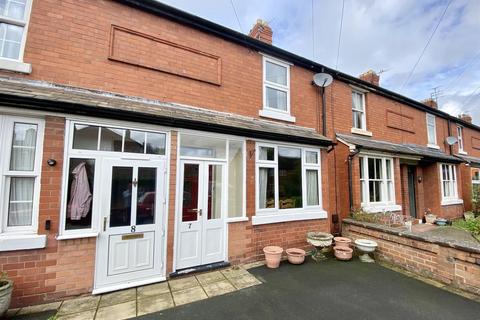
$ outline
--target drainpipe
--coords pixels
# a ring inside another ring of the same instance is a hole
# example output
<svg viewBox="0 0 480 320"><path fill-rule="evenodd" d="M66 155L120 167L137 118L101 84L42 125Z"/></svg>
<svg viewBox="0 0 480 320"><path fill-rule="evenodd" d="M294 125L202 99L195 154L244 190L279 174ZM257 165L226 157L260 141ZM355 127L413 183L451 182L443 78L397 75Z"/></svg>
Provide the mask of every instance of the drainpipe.
<svg viewBox="0 0 480 320"><path fill-rule="evenodd" d="M325 91L325 87L321 87L320 90L322 102L322 130L323 136L327 137L327 128L326 109L326 102ZM323 66L321 72L325 72Z"/></svg>
<svg viewBox="0 0 480 320"><path fill-rule="evenodd" d="M352 171L352 161L355 156L360 152L360 149L356 149L348 155L348 178L349 198L350 209L351 213L354 209L353 206L353 190Z"/></svg>
<svg viewBox="0 0 480 320"><path fill-rule="evenodd" d="M450 137L452 135L451 132L451 121L452 120L448 119L448 136ZM451 145L449 145L450 155L453 155L453 146Z"/></svg>

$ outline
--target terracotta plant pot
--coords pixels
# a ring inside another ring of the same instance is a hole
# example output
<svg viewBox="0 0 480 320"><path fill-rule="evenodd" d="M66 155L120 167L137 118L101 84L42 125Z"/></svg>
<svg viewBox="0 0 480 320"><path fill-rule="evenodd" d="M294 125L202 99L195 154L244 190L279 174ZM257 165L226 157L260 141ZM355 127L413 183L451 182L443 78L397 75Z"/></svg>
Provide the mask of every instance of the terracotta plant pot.
<svg viewBox="0 0 480 320"><path fill-rule="evenodd" d="M352 240L348 238L344 237L334 237L333 239L335 243L335 247L340 247L349 248L352 242Z"/></svg>
<svg viewBox="0 0 480 320"><path fill-rule="evenodd" d="M301 264L304 262L306 253L304 250L296 248L291 248L286 250L288 261L292 264L296 264L294 265Z"/></svg>
<svg viewBox="0 0 480 320"><path fill-rule="evenodd" d="M433 214L427 214L425 217L426 223L429 224L433 224L437 218L437 216Z"/></svg>
<svg viewBox="0 0 480 320"><path fill-rule="evenodd" d="M276 246L268 246L263 248L263 251L265 255L266 263L267 267L270 268L277 268L279 267L283 251L283 248Z"/></svg>
<svg viewBox="0 0 480 320"><path fill-rule="evenodd" d="M352 259L353 249L346 247L341 246L341 247L336 246L332 249L334 249L334 253L335 257L339 260L345 261L350 260Z"/></svg>

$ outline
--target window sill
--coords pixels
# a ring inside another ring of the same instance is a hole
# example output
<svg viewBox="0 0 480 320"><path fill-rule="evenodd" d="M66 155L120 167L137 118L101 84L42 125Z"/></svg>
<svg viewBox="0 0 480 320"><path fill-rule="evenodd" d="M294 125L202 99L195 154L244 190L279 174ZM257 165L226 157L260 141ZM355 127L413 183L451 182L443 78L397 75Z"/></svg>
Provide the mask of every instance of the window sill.
<svg viewBox="0 0 480 320"><path fill-rule="evenodd" d="M435 149L439 149L441 148L437 145L431 144L427 144L428 149L429 148Z"/></svg>
<svg viewBox="0 0 480 320"><path fill-rule="evenodd" d="M56 240L68 240L72 239L89 238L97 237L99 232L88 232L90 233L86 233L70 234L58 235L56 238Z"/></svg>
<svg viewBox="0 0 480 320"><path fill-rule="evenodd" d="M369 213L373 213L388 212L395 212L403 210L401 205L362 205L362 209L367 212Z"/></svg>
<svg viewBox="0 0 480 320"><path fill-rule="evenodd" d="M18 61L8 59L0 58L0 69L5 70L21 73L29 74L33 71L32 70L31 64L29 64Z"/></svg>
<svg viewBox="0 0 480 320"><path fill-rule="evenodd" d="M327 219L327 212L322 209L318 209L313 212L305 212L303 209L301 212L281 213L277 211L273 214L257 214L252 217L252 225L258 225L278 223L285 222L306 220L321 219Z"/></svg>
<svg viewBox="0 0 480 320"><path fill-rule="evenodd" d="M351 133L356 134L367 136L371 136L370 137L373 135L372 132L366 130L355 128L352 127L351 129Z"/></svg>
<svg viewBox="0 0 480 320"><path fill-rule="evenodd" d="M233 218L227 218L226 221L227 223L244 222L249 221L249 218L247 217L237 217Z"/></svg>
<svg viewBox="0 0 480 320"><path fill-rule="evenodd" d="M273 110L267 109L263 109L259 111L259 115L262 117L289 122L293 122L292 123L296 121L296 118L286 113L282 112L278 112Z"/></svg>
<svg viewBox="0 0 480 320"><path fill-rule="evenodd" d="M46 235L38 235L34 234L28 235L12 235L4 235L0 236L0 252L4 251L25 250L38 249L45 248L47 240Z"/></svg>
<svg viewBox="0 0 480 320"><path fill-rule="evenodd" d="M442 200L441 202L441 206L457 205L462 204L464 203L463 199L451 199L447 200Z"/></svg>
<svg viewBox="0 0 480 320"><path fill-rule="evenodd" d="M464 155L468 155L468 153L464 151L458 151L458 154Z"/></svg>

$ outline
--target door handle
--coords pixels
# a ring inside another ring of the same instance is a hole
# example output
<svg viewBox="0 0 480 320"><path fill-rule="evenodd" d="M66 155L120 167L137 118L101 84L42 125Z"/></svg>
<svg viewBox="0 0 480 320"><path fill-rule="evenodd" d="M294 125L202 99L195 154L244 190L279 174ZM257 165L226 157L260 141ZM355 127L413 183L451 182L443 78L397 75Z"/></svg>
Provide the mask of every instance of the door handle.
<svg viewBox="0 0 480 320"><path fill-rule="evenodd" d="M202 217L202 209L197 208L195 209L190 209L193 211L198 213L200 217L201 215Z"/></svg>
<svg viewBox="0 0 480 320"><path fill-rule="evenodd" d="M105 232L106 231L107 221L107 217L104 217L103 224L103 231Z"/></svg>

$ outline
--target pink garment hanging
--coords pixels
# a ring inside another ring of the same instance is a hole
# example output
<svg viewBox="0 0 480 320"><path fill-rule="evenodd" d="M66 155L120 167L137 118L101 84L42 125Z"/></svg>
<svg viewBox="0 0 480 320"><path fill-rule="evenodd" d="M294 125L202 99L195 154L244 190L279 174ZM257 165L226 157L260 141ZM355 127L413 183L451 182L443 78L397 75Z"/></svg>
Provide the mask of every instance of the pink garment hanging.
<svg viewBox="0 0 480 320"><path fill-rule="evenodd" d="M86 162L82 162L72 171L73 177L71 188L70 200L68 204L67 213L71 220L79 220L82 218L86 217L90 209L92 199L92 195L90 191L90 188L86 170Z"/></svg>

